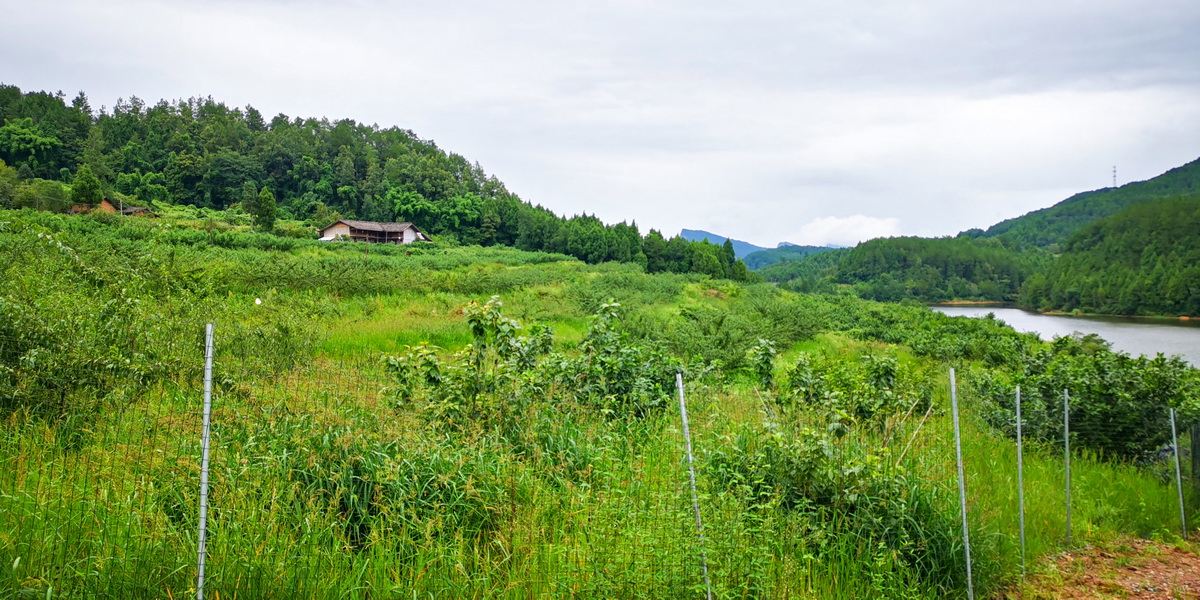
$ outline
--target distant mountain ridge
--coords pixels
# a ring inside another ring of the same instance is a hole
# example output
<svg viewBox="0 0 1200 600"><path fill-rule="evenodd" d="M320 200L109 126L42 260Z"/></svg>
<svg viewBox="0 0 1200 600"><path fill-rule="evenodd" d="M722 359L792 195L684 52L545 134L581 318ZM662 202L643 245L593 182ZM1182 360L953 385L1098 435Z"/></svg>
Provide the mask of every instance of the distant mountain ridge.
<svg viewBox="0 0 1200 600"><path fill-rule="evenodd" d="M713 244L722 245L729 238L734 246L735 257L744 261L751 270L756 270L765 266L788 260L795 260L811 254L818 253L837 248L822 246L804 246L785 241L778 244L776 248L767 248L702 230L683 229L679 236L689 241L701 241L706 240Z"/></svg>
<svg viewBox="0 0 1200 600"><path fill-rule="evenodd" d="M1148 180L1130 183L1116 188L1107 188L1076 194L1052 206L997 223L985 231L973 230L964 233L972 237L1003 237L1015 242L1044 247L1054 244L1063 245L1075 233L1085 226L1137 204L1165 198L1188 196L1200 194L1200 158Z"/></svg>
<svg viewBox="0 0 1200 600"><path fill-rule="evenodd" d="M680 237L688 241L696 242L706 240L717 245L723 245L726 240L730 238L702 230L681 229ZM762 251L768 249L744 241L733 239L732 241L736 258L741 259L755 252Z"/></svg>

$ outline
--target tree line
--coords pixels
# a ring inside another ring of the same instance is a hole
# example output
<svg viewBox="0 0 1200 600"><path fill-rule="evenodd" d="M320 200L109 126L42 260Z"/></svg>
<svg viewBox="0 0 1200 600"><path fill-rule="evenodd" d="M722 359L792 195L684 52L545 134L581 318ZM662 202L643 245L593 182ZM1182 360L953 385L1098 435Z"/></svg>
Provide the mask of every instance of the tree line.
<svg viewBox="0 0 1200 600"><path fill-rule="evenodd" d="M999 240L960 236L952 238L929 238L907 237L873 239L852 248L813 255L798 261L786 261L769 266L757 272L768 280L781 282L794 291L832 291L839 287L852 289L859 297L892 302L909 299L931 302L959 299L995 301L1016 301L1021 286L1027 278L1040 269L1049 259L1047 253L1034 249L1019 251Z"/></svg>
<svg viewBox="0 0 1200 600"><path fill-rule="evenodd" d="M0 205L65 212L77 204L95 204L106 197L133 205L178 204L218 210L237 209L250 214L259 228L270 232L278 219L305 221L309 227L323 227L342 217L379 221L409 221L442 240L471 245L507 245L525 250L563 253L590 263L612 261L641 263L650 272L694 272L742 280L752 277L728 247L665 237L654 229L643 236L635 222L609 225L586 213L568 218L523 201L480 166L405 129L362 124L349 119L335 120L277 115L269 119L253 107L230 107L209 97L148 104L134 96L96 112L82 91L69 102L62 93L24 92L12 85L0 85Z"/></svg>

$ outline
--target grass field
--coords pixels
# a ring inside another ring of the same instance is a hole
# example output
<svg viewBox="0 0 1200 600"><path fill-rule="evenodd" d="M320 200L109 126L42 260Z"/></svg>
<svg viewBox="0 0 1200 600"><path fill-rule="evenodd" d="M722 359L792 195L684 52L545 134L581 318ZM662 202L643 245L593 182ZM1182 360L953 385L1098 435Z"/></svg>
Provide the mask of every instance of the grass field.
<svg viewBox="0 0 1200 600"><path fill-rule="evenodd" d="M256 248L253 239L212 246L152 224L102 223L0 211L0 250L10 257L0 289L0 597L176 598L195 594L203 322L217 323L206 596L212 598L703 598L702 555L717 598L941 598L966 596L947 368L958 367L976 593L989 594L1020 580L1015 445L989 423L971 381L1016 372L992 348L1023 348L1032 342L994 323L964 324L917 307L783 293L767 285L737 284L690 275L644 275L635 265L585 265L562 258L498 249L451 248L391 254L305 244L286 249ZM1176 489L1155 469L1099 458L1082 448L1072 463L1073 534L1077 543L1131 534L1169 539L1178 532ZM1027 562L1066 547L1062 455L1052 444L1030 442L1025 455ZM684 371L705 535L697 537L672 374Z"/></svg>

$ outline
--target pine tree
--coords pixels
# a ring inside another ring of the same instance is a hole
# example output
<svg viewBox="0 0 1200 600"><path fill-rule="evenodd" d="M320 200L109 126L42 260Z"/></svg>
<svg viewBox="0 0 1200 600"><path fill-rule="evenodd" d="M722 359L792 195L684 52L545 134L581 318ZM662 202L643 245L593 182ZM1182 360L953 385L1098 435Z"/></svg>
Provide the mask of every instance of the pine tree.
<svg viewBox="0 0 1200 600"><path fill-rule="evenodd" d="M89 165L83 164L78 169L74 178L71 193L71 199L72 203L92 206L100 204L104 197L100 182L93 173Z"/></svg>
<svg viewBox="0 0 1200 600"><path fill-rule="evenodd" d="M258 228L267 232L273 231L274 224L276 219L277 206L275 197L268 187L264 186L258 196L258 205L255 214L255 223Z"/></svg>

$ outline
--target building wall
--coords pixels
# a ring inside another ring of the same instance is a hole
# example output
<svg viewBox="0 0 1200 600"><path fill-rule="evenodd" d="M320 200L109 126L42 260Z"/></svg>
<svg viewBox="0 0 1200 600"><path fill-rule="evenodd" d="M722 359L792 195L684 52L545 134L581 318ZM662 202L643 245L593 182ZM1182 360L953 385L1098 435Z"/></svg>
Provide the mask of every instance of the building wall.
<svg viewBox="0 0 1200 600"><path fill-rule="evenodd" d="M348 236L350 235L350 227L343 223L339 223L323 231L323 236L339 236L343 235Z"/></svg>

